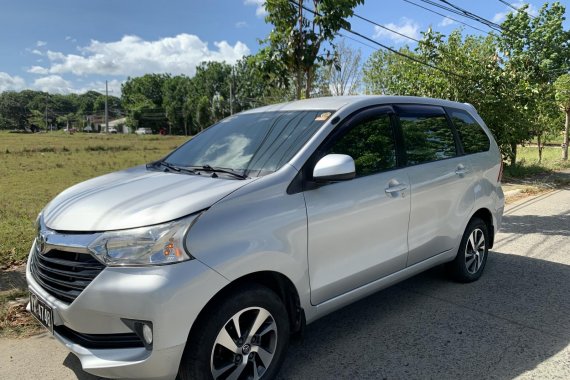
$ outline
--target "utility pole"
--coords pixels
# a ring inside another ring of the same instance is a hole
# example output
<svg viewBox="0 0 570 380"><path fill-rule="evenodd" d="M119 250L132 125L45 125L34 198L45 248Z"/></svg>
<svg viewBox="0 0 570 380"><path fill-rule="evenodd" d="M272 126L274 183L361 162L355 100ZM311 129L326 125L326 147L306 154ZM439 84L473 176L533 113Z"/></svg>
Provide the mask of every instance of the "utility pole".
<svg viewBox="0 0 570 380"><path fill-rule="evenodd" d="M106 84L105 95L105 132L107 133L109 132L108 115L108 82L106 79L105 86Z"/></svg>

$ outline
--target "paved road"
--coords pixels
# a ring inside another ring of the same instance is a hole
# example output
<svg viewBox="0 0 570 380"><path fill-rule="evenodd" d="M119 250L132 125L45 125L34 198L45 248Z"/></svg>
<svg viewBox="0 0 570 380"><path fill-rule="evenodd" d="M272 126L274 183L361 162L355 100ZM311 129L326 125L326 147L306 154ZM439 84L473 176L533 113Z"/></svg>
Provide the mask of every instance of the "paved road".
<svg viewBox="0 0 570 380"><path fill-rule="evenodd" d="M447 281L440 267L390 288L328 316L309 326L303 342L292 342L281 375L282 379L462 379L570 379L570 190L558 190L538 197L521 201L510 206L505 213L504 224L493 251L489 256L485 274L477 283L459 284ZM96 379L81 371L78 360L59 346L52 338L44 336L23 340L0 340L0 379Z"/></svg>

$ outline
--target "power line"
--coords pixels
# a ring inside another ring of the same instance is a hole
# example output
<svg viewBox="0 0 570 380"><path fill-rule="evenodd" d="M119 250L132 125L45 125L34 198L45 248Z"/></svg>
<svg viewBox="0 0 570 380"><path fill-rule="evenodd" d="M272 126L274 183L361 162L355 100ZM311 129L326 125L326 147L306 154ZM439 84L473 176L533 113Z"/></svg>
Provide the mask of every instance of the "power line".
<svg viewBox="0 0 570 380"><path fill-rule="evenodd" d="M500 2L504 4L510 8L518 12L524 12L519 8L518 8L504 0L497 0ZM524 13L527 13L530 18L535 18L535 16L531 15L528 11Z"/></svg>
<svg viewBox="0 0 570 380"><path fill-rule="evenodd" d="M396 50L390 47L372 39L364 35L349 28L342 27L346 32L350 33L366 40L376 45L397 55L413 61L417 63L444 73L450 75L460 78L469 80L470 79L462 75L446 69L441 68L437 66ZM298 7L300 7L315 16L321 16L319 13L305 6L298 3L294 0L289 0L289 2Z"/></svg>
<svg viewBox="0 0 570 380"><path fill-rule="evenodd" d="M451 8L440 6L443 8L454 13L456 13L470 19L474 20L483 24L489 27L498 31L501 31L502 29L500 25L474 13L469 11L454 4L449 1L445 0L438 0L442 3L446 4ZM422 0L423 2L436 4L430 0Z"/></svg>
<svg viewBox="0 0 570 380"><path fill-rule="evenodd" d="M484 33L488 34L488 31L486 31L459 20L457 19L436 11L434 10L421 5L409 0L401 0L403 1L430 12L436 14L454 21L473 29Z"/></svg>
<svg viewBox="0 0 570 380"><path fill-rule="evenodd" d="M401 36L419 43L420 41L415 38L412 37L392 29L386 26L373 21L369 19L354 13L354 15L353 16L360 19L370 23L388 31Z"/></svg>

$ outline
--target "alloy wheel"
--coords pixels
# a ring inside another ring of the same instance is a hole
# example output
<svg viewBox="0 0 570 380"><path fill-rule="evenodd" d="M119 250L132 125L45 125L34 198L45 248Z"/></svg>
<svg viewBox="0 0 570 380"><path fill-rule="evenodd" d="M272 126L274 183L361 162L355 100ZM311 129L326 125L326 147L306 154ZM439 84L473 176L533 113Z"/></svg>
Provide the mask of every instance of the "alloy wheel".
<svg viewBox="0 0 570 380"><path fill-rule="evenodd" d="M465 263L467 271L471 274L475 274L481 267L483 263L484 258L486 251L485 236L482 230L476 227L471 233L466 243L465 252Z"/></svg>
<svg viewBox="0 0 570 380"><path fill-rule="evenodd" d="M277 325L274 318L266 309L259 307L250 307L240 311L227 321L218 334L214 343L212 350L210 363L211 373L214 379L228 380L249 379L261 379L272 362L276 350L278 337L277 330Z"/></svg>

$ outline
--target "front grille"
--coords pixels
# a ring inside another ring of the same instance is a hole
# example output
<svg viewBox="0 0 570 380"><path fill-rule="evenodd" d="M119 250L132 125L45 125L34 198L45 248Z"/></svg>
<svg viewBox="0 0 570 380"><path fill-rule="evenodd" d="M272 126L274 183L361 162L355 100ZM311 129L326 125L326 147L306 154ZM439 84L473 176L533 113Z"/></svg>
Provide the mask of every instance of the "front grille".
<svg viewBox="0 0 570 380"><path fill-rule="evenodd" d="M58 326L54 326L54 331L65 338L85 348L101 349L118 348L127 348L144 347L143 341L138 337L136 333L104 334L86 334L77 332L65 326L62 325Z"/></svg>
<svg viewBox="0 0 570 380"><path fill-rule="evenodd" d="M30 271L33 277L42 288L55 297L65 302L70 303L74 301L79 295L105 267L90 254L84 253L69 252L55 249L51 250L44 254L40 254L36 248L32 256L30 266Z"/></svg>

